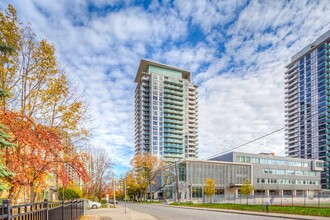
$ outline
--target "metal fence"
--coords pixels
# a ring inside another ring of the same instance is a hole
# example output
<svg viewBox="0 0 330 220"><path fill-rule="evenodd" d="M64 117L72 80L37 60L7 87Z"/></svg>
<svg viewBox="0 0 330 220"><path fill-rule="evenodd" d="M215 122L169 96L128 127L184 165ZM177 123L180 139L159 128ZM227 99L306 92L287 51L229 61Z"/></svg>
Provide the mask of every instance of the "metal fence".
<svg viewBox="0 0 330 220"><path fill-rule="evenodd" d="M316 194L297 196L285 196L273 195L269 196L261 195L254 195L246 197L239 194L238 196L230 195L225 196L223 195L215 195L208 199L204 194L204 197L194 198L191 200L182 200L183 202L206 203L222 203L241 204L245 204L247 203L251 205L263 205L267 203L274 205L290 206L321 207L330 207L330 194L323 194L320 193Z"/></svg>
<svg viewBox="0 0 330 220"><path fill-rule="evenodd" d="M80 200L53 202L49 202L46 200L43 202L27 204L11 205L9 200L3 200L3 205L0 205L0 220L75 220L80 218L84 213L84 201Z"/></svg>

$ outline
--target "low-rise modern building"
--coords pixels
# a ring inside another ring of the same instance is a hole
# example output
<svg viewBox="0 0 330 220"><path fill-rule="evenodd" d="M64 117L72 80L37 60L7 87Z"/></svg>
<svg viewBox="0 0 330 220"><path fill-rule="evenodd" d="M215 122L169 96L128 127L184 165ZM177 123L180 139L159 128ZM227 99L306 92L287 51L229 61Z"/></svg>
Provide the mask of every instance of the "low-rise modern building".
<svg viewBox="0 0 330 220"><path fill-rule="evenodd" d="M256 154L237 152L232 152L210 159L214 161L221 161L245 163L252 165L252 183L255 189L254 193L267 196L271 195L286 196L302 196L311 191L316 191L321 190L321 186L320 182L321 178L321 171L323 171L323 161L319 160L306 159L275 156L274 154Z"/></svg>
<svg viewBox="0 0 330 220"><path fill-rule="evenodd" d="M255 154L236 152L230 153L215 157L209 160L183 160L167 167L167 172L170 176L169 183L165 188L164 193L165 198L176 199L176 192L179 191L181 200L193 201L198 200L205 199L204 193L205 179L208 178L215 180L215 190L214 201L218 201L222 198L227 199L234 199L239 197L241 187L247 178L255 188L251 195L257 197L263 197L278 196L283 197L288 196L295 197L311 195L321 190L320 179L321 181L321 172L323 169L323 161L307 159L274 156L273 154ZM175 188L178 184L178 190Z"/></svg>
<svg viewBox="0 0 330 220"><path fill-rule="evenodd" d="M186 159L170 166L168 168L166 172L170 174L169 185L165 188L164 193L166 198L175 199L177 198L176 193L176 176L178 176L178 192L179 190L181 200L198 200L202 198L204 199L204 183L206 178L215 180L215 196L228 195L234 196L235 191L231 190L240 187L244 183L246 179L252 179L252 164L215 161L199 160L192 160Z"/></svg>

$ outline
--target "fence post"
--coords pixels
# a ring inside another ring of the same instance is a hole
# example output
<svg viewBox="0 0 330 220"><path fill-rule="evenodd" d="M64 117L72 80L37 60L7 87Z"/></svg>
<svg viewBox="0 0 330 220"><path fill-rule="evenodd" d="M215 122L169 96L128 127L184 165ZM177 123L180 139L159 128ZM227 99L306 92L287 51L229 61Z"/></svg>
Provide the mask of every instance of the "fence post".
<svg viewBox="0 0 330 220"><path fill-rule="evenodd" d="M4 210L4 215L7 215L7 220L10 220L11 218L11 209L10 200L8 199L4 199L3 201L3 205L6 205L6 208Z"/></svg>
<svg viewBox="0 0 330 220"><path fill-rule="evenodd" d="M234 204L236 204L236 193L234 193Z"/></svg>
<svg viewBox="0 0 330 220"><path fill-rule="evenodd" d="M65 218L64 210L65 212L64 205L64 199L62 199L62 220L65 220L64 216Z"/></svg>
<svg viewBox="0 0 330 220"><path fill-rule="evenodd" d="M318 191L318 207L320 207L320 191Z"/></svg>
<svg viewBox="0 0 330 220"><path fill-rule="evenodd" d="M86 212L85 202L87 201L83 200L82 200L82 209L83 207L82 214L84 214L85 216Z"/></svg>
<svg viewBox="0 0 330 220"><path fill-rule="evenodd" d="M78 215L78 200L75 200L75 219L77 219Z"/></svg>
<svg viewBox="0 0 330 220"><path fill-rule="evenodd" d="M72 199L70 202L70 206L71 218L69 219L73 220L73 202Z"/></svg>
<svg viewBox="0 0 330 220"><path fill-rule="evenodd" d="M83 213L85 216L86 213L85 200L81 200L84 202L82 202L83 206ZM166 197L165 196L165 198L166 198Z"/></svg>
<svg viewBox="0 0 330 220"><path fill-rule="evenodd" d="M48 207L48 199L44 199L44 204L45 212L45 216L46 218L44 219L48 220L49 219L48 214L48 210L49 212Z"/></svg>

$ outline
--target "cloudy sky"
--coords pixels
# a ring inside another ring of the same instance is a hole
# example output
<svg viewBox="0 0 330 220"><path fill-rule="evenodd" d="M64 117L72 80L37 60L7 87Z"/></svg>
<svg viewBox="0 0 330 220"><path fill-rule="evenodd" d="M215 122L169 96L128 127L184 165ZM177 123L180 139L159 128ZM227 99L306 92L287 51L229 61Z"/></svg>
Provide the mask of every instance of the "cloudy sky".
<svg viewBox="0 0 330 220"><path fill-rule="evenodd" d="M86 99L90 104L90 114L94 117L92 144L108 149L116 165L115 171L118 175L127 170L134 151L134 92L135 86L134 79L141 57L192 71L193 75L193 82L199 85L200 115L200 158L205 158L219 153L283 127L284 123L284 70L292 55L330 29L330 5L328 1L256 1L234 0L222 1L186 0L140 1L118 0L10 0L1 0L0 9L5 9L9 3L15 7L22 22L30 22L39 39L46 38L56 46L58 60L79 83L82 90L86 91ZM284 130L238 149L247 152L274 152L279 155L284 155Z"/></svg>

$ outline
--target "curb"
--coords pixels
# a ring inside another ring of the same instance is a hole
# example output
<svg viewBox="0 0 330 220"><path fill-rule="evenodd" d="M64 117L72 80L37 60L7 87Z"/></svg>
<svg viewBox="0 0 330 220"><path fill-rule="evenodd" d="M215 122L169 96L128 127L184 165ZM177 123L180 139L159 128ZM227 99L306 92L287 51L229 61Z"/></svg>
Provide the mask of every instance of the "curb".
<svg viewBox="0 0 330 220"><path fill-rule="evenodd" d="M290 219L301 220L308 220L325 219L329 219L329 217L317 216L308 216L296 215L298 216L288 214L278 213L270 213L266 214L263 212L258 213L260 212L234 210L224 209L218 209L206 208L194 207L180 206L170 205L156 204L158 205L167 207L180 208L191 209L207 211L223 212L225 213L240 214L251 215L256 216L254 215L260 216L273 217Z"/></svg>
<svg viewBox="0 0 330 220"><path fill-rule="evenodd" d="M100 220L101 219L100 216L95 215L91 215L85 214L78 220Z"/></svg>

